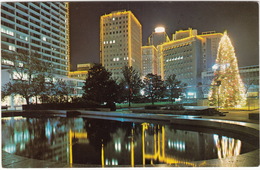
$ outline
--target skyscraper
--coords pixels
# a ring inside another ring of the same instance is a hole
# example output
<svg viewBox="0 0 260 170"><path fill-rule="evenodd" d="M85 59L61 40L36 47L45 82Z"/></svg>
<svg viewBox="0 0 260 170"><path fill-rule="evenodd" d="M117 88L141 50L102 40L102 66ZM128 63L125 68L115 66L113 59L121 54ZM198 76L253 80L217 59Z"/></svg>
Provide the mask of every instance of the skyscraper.
<svg viewBox="0 0 260 170"><path fill-rule="evenodd" d="M166 42L169 42L170 40L166 32L164 27L156 27L154 31L148 38L148 41L147 46L143 46L142 49L142 56L143 72L143 76L145 76L149 73L156 74L160 74L161 66L161 62L159 57L157 57L158 55L158 45L160 45Z"/></svg>
<svg viewBox="0 0 260 170"><path fill-rule="evenodd" d="M150 73L155 74L157 74L157 48L156 50L155 46L151 45L152 46L142 46L142 60L143 72L143 76L145 76Z"/></svg>
<svg viewBox="0 0 260 170"><path fill-rule="evenodd" d="M161 44L167 42L171 41L170 40L166 32L165 33L165 28L163 27L156 27L154 31L148 38L148 45L154 45L156 47Z"/></svg>
<svg viewBox="0 0 260 170"><path fill-rule="evenodd" d="M177 74L177 79L183 81L181 82L186 83L190 85L197 84L197 80L198 82L200 78L201 66L200 67L201 62L201 41L199 37L197 37L197 30L180 30L175 33L172 41L162 44L161 52L160 57L162 60L162 69L161 74L162 78L167 79L167 77L173 74Z"/></svg>
<svg viewBox="0 0 260 170"><path fill-rule="evenodd" d="M140 23L131 11L114 11L109 14L103 15L100 19L100 60L102 64L106 69L112 73L112 78L119 79L122 75L122 67L126 66L131 66L140 73L142 72L141 54L142 38L142 27Z"/></svg>
<svg viewBox="0 0 260 170"><path fill-rule="evenodd" d="M39 54L42 61L52 63L54 70L54 74L66 76L69 70L69 19L68 21L69 10L68 3L62 2L2 2L1 5L1 50L10 51L14 51L20 53L26 53L35 52ZM2 64L8 64L4 63L2 60Z"/></svg>
<svg viewBox="0 0 260 170"><path fill-rule="evenodd" d="M202 66L203 71L208 71L212 70L212 68L215 63L215 61L217 57L218 46L221 38L222 37L222 33L217 33L214 31L210 31L206 32L202 32L202 34L198 36L202 38Z"/></svg>
<svg viewBox="0 0 260 170"><path fill-rule="evenodd" d="M161 64L161 69L160 73L163 79L165 79L172 74L176 74L176 78L182 82L190 86L187 90L188 93L190 98L195 98L198 96L197 92L197 85L202 82L201 75L202 71L209 70L211 69L215 62L217 51L219 41L222 36L221 33L210 32L206 32L201 35L197 35L197 30L189 28L190 29L176 31L173 35L173 40L170 41L157 46L158 52L158 57Z"/></svg>
<svg viewBox="0 0 260 170"><path fill-rule="evenodd" d="M37 56L40 61L48 63L52 65L52 71L54 78L54 82L58 79L63 79L71 89L76 89L81 88L83 81L71 79L67 77L69 69L70 61L69 24L69 3L63 2L3 2L1 6L1 53L3 58L7 57L3 56L11 52L20 53L25 56L29 57L29 55L37 53ZM1 73L2 87L9 82L15 82L17 78L11 68L14 64L7 59L3 59L1 62ZM25 103L24 98L19 95L15 95L11 95L6 97L4 101L2 101L2 105L6 105L12 109L16 106L20 106ZM72 95L82 95L74 90ZM37 96L29 100L32 102L36 100Z"/></svg>

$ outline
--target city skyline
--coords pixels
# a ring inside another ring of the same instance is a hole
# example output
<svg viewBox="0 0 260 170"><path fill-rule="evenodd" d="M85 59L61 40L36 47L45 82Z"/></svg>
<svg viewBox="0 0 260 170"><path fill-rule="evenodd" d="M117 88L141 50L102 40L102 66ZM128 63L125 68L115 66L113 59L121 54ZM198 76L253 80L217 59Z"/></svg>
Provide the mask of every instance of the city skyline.
<svg viewBox="0 0 260 170"><path fill-rule="evenodd" d="M146 46L149 35L153 32L155 27L160 26L164 26L168 35L172 40L172 34L176 31L183 29L184 30L190 28L197 29L199 33L210 31L214 31L222 33L227 30L234 46L239 66L257 65L259 61L258 56L258 3L256 2L173 2L169 1L165 2L132 2L119 1L115 2L70 2L70 12L71 16L70 20L71 30L71 62L74 68L76 64L87 62L99 62L99 31L100 17L113 11L125 9L133 12L142 25L142 44Z"/></svg>

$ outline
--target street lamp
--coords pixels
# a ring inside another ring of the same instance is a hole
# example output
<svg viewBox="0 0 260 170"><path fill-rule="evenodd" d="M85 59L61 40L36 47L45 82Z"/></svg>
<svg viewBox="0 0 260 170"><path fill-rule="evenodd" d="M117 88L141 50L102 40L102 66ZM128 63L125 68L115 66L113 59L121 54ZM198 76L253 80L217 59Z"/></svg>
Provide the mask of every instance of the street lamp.
<svg viewBox="0 0 260 170"><path fill-rule="evenodd" d="M221 81L219 80L215 82L218 84L216 85L218 88L218 110L219 108L219 97L220 89Z"/></svg>

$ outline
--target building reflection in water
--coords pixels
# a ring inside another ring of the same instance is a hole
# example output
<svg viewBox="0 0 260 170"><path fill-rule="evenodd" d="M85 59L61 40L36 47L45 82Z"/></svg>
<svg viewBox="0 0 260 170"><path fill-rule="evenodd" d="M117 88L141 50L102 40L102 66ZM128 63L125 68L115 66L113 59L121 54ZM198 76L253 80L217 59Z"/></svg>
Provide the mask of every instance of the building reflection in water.
<svg viewBox="0 0 260 170"><path fill-rule="evenodd" d="M242 142L240 140L236 140L232 138L229 138L225 136L220 136L216 134L213 135L215 144L217 149L218 158L225 158L227 157L239 155L241 151L241 146Z"/></svg>
<svg viewBox="0 0 260 170"><path fill-rule="evenodd" d="M65 162L71 164L88 164L105 167L108 166L115 166L126 165L134 167L136 165L168 164L194 166L192 161L219 158L224 158L240 154L242 146L242 142L240 140L219 135L194 131L177 129L174 125L167 125L148 123L141 123L119 122L106 120L75 118L43 118L39 119L35 118L25 118L20 117L12 118L2 119L2 149L7 152L19 155L37 159Z"/></svg>

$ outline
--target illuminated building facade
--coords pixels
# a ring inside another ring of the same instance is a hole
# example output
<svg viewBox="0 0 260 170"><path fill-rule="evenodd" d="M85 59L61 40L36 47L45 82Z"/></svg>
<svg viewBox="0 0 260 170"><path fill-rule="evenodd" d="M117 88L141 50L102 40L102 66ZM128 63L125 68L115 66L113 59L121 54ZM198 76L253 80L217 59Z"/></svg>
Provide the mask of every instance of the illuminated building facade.
<svg viewBox="0 0 260 170"><path fill-rule="evenodd" d="M222 35L221 33L210 32L206 32L201 35L198 35L197 30L189 28L188 30L184 30L176 31L173 35L173 40L162 44L158 46L158 56L161 62L161 75L163 79L165 79L172 74L176 74L176 78L182 82L182 83L186 83L189 87L187 90L188 98L195 98L198 96L196 87L198 83L202 81L201 78L201 72L205 70L211 69L214 64L216 58L218 45L220 39Z"/></svg>
<svg viewBox="0 0 260 170"><path fill-rule="evenodd" d="M145 76L150 73L155 74L157 74L157 59L158 61L157 54L157 50L155 46L151 45L152 46L142 46L142 60L143 72L143 76Z"/></svg>
<svg viewBox="0 0 260 170"><path fill-rule="evenodd" d="M202 70L200 66L201 64L201 42L200 38L196 36L197 32L196 33L194 29L193 31L189 31L190 34L187 34L187 31L181 32L183 31L177 31L175 35L174 34L175 39L169 42L162 44L161 50L162 68L163 69L161 73L163 79L164 78L165 79L172 74L176 74L177 76L176 78L184 83L186 83L190 85L192 84L196 84L198 80L200 77L200 73Z"/></svg>
<svg viewBox="0 0 260 170"><path fill-rule="evenodd" d="M69 69L69 30L68 26L69 22L68 14L69 12L69 8L68 3L62 2L2 2L1 5L1 49L7 51L14 51L20 53L24 53L35 52L39 54L43 62L48 62L52 64L54 69L54 74L65 76L67 76ZM2 62L3 65L7 63Z"/></svg>
<svg viewBox="0 0 260 170"><path fill-rule="evenodd" d="M88 73L89 70L93 67L94 63L87 63L83 64L77 64L77 70L75 71L70 71L68 76L71 78L73 78L81 80L86 80Z"/></svg>
<svg viewBox="0 0 260 170"><path fill-rule="evenodd" d="M54 77L54 81L58 78L66 81L66 83L74 89L72 95L82 95L75 92L80 90L76 90L82 88L82 82L75 79L70 79L67 77L69 72L70 60L69 19L69 3L63 2L2 2L1 7L1 52L3 56L3 51L8 53L13 52L21 53L25 55L36 52L41 62L51 63L52 67L52 72ZM1 74L2 86L9 82L15 81L16 79L13 72L10 71L11 62L7 60L1 60ZM16 106L20 106L25 103L25 99L18 95L10 95L0 104L10 106L14 110ZM32 100L29 102L33 102L33 98Z"/></svg>
<svg viewBox="0 0 260 170"><path fill-rule="evenodd" d="M142 49L142 61L143 67L142 65L143 71L143 76L145 76L149 73L156 74L160 74L160 64L161 66L160 58L156 57L158 56L158 48L157 50L158 45L162 44L166 42L169 42L170 40L166 32L164 27L156 27L154 32L148 37L148 41L147 46L143 46Z"/></svg>
<svg viewBox="0 0 260 170"><path fill-rule="evenodd" d="M88 73L88 71L70 71L68 76L71 78L73 78L81 80L86 80Z"/></svg>
<svg viewBox="0 0 260 170"><path fill-rule="evenodd" d="M122 75L122 69L125 65L134 67L133 68L141 74L142 68L141 57L142 35L142 27L140 23L131 11L116 11L102 16L101 15L100 22L100 60L102 64L106 69L112 73L112 78L119 79Z"/></svg>
<svg viewBox="0 0 260 170"><path fill-rule="evenodd" d="M87 71L91 69L94 65L94 63L86 63L82 64L77 64L77 70L80 71Z"/></svg>
<svg viewBox="0 0 260 170"><path fill-rule="evenodd" d="M210 70L212 70L212 68L215 63L215 61L217 57L218 46L221 38L223 34L221 33L217 33L214 31L211 31L207 32L202 32L202 34L198 36L202 38L202 67L203 71Z"/></svg>
<svg viewBox="0 0 260 170"><path fill-rule="evenodd" d="M156 27L154 32L152 32L152 33L148 38L148 45L154 45L156 47L161 44L167 42L171 41L170 40L166 32L165 33L165 28L163 27Z"/></svg>

